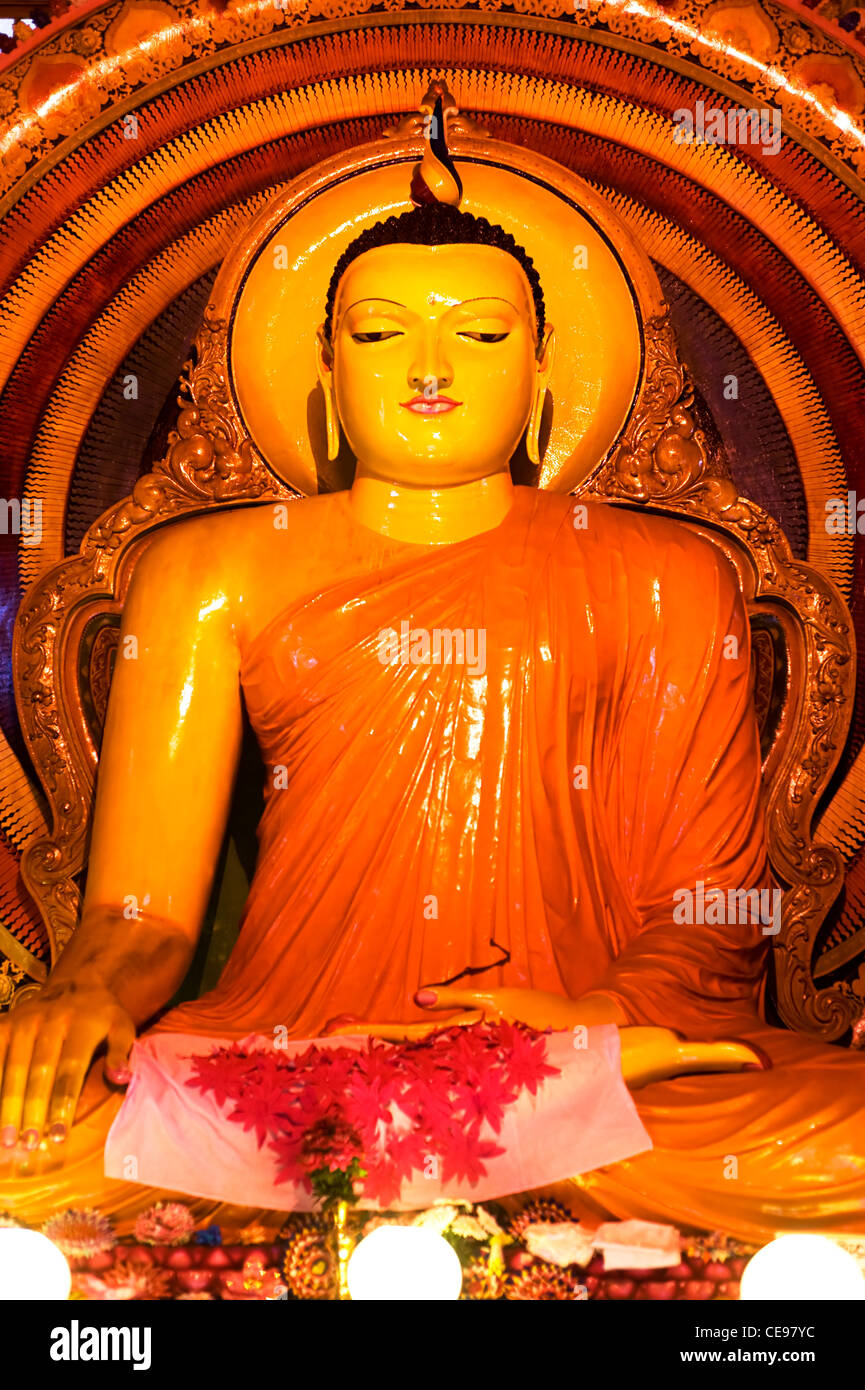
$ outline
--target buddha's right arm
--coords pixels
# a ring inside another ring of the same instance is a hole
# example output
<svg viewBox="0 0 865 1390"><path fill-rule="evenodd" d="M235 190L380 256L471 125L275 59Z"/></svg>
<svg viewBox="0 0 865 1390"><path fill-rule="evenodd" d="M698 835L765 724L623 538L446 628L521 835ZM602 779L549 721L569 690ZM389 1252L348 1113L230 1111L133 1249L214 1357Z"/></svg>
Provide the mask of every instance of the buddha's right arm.
<svg viewBox="0 0 865 1390"><path fill-rule="evenodd" d="M40 994L0 1020L0 1136L8 1143L13 1129L41 1133L46 1125L70 1123L93 1054L108 1041L108 1065L121 1066L137 1028L168 1002L182 981L195 950L226 822L242 733L238 648L232 608L224 578L204 535L193 534L197 523L170 529L155 539L137 566L126 604L101 753L85 902L80 924Z"/></svg>

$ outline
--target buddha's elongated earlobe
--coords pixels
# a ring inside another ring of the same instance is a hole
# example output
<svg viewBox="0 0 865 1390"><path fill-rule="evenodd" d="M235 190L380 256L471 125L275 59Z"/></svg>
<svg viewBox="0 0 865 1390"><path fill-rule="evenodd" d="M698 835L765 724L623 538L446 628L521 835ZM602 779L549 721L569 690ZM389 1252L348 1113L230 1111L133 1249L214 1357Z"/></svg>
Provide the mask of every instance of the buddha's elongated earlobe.
<svg viewBox="0 0 865 1390"><path fill-rule="evenodd" d="M317 330L317 365L319 381L324 395L327 448L328 461L334 461L338 456L340 448L339 424L333 385L333 356L332 347L325 337L323 326Z"/></svg>
<svg viewBox="0 0 865 1390"><path fill-rule="evenodd" d="M332 388L324 388L325 400L325 410L327 445L327 454L329 461L333 461L338 457L340 450L340 440L338 418Z"/></svg>
<svg viewBox="0 0 865 1390"><path fill-rule="evenodd" d="M530 461L534 466L540 467L539 437L546 392L553 364L555 346L553 326L549 325L545 330L542 344L538 354L538 364L536 376L534 401L526 435L526 449Z"/></svg>

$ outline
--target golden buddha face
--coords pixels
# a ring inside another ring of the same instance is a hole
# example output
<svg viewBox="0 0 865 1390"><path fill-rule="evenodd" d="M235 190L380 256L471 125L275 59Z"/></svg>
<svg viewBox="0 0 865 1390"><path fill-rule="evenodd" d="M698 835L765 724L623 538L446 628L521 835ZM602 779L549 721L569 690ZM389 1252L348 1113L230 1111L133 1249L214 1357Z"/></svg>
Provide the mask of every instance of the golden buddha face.
<svg viewBox="0 0 865 1390"><path fill-rule="evenodd" d="M338 447L337 421L357 461L357 474L413 487L444 487L474 481L505 470L526 428L529 456L537 463L537 436L544 395L552 363L553 332L549 327L538 346L534 305L529 281L516 258L496 247L466 244L432 246L397 244L372 248L351 262L339 284L334 304L331 351L319 335L319 378L325 393L331 458Z"/></svg>

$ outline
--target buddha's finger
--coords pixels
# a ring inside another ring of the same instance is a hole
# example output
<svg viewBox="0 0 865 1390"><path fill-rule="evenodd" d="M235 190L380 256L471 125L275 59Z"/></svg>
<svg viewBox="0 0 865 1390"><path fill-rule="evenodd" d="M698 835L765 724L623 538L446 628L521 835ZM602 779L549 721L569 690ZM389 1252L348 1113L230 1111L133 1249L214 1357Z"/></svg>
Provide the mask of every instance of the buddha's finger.
<svg viewBox="0 0 865 1390"><path fill-rule="evenodd" d="M493 992L443 986L434 988L428 987L417 990L413 1000L418 1006L432 1010L460 1008L472 1010L482 1010L490 1014L499 1015L501 1011Z"/></svg>
<svg viewBox="0 0 865 1390"><path fill-rule="evenodd" d="M328 1029L327 1036L375 1036L387 1041L398 1042L421 1040L434 1033L453 1026L469 1026L483 1020L483 1011L475 1010L470 1013L462 1014L450 1019L426 1023L407 1024L387 1023L348 1023Z"/></svg>
<svg viewBox="0 0 865 1390"><path fill-rule="evenodd" d="M422 1039L455 1026L462 1027L469 1027L484 1021L486 1017L483 1009L476 1008L446 1019L439 1019L434 1022L405 1025L405 1040Z"/></svg>
<svg viewBox="0 0 865 1390"><path fill-rule="evenodd" d="M651 1026L626 1026L619 1029L622 1076L629 1089L637 1089L678 1075L682 1069L680 1060L681 1036L672 1030Z"/></svg>
<svg viewBox="0 0 865 1390"><path fill-rule="evenodd" d="M371 1036L394 1042L405 1041L424 1036L436 1026L432 1024L379 1024L358 1022L343 1024L336 1026L328 1026L325 1036L329 1037L344 1036Z"/></svg>
<svg viewBox="0 0 865 1390"><path fill-rule="evenodd" d="M678 1048L680 1071L716 1072L766 1069L766 1060L758 1049L746 1043L730 1040L717 1042L698 1043L683 1041Z"/></svg>
<svg viewBox="0 0 865 1390"><path fill-rule="evenodd" d="M376 1036L384 1040L398 1042L420 1040L436 1029L434 1024L399 1024L397 1025L371 1025L365 1030L369 1035Z"/></svg>
<svg viewBox="0 0 865 1390"><path fill-rule="evenodd" d="M110 1026L107 1039L107 1052L104 1064L104 1071L107 1079L115 1085L124 1086L129 1084L131 1073L128 1066L129 1056L137 1035L133 1019L124 1011L118 1009Z"/></svg>
<svg viewBox="0 0 865 1390"><path fill-rule="evenodd" d="M50 1099L47 1118L49 1131L56 1142L63 1142L73 1124L78 1104L95 1051L105 1039L105 1028L91 1023L85 1025L79 1024L69 1030L57 1065L54 1084Z"/></svg>
<svg viewBox="0 0 865 1390"><path fill-rule="evenodd" d="M0 1147L9 1151L18 1144L21 1128L24 1097L32 1052L36 1037L36 1025L35 1021L20 1023L11 1030L4 1062L0 1100Z"/></svg>
<svg viewBox="0 0 865 1390"><path fill-rule="evenodd" d="M351 1033L353 1025L356 1025L356 1030L362 1032L365 1025L354 1015L342 1014L329 1019L325 1025L321 1036L325 1037L335 1035L346 1035Z"/></svg>
<svg viewBox="0 0 865 1390"><path fill-rule="evenodd" d="M57 1068L65 1042L66 1026L58 1021L49 1026L43 1025L33 1046L23 1104L21 1142L26 1149L35 1148L42 1139Z"/></svg>

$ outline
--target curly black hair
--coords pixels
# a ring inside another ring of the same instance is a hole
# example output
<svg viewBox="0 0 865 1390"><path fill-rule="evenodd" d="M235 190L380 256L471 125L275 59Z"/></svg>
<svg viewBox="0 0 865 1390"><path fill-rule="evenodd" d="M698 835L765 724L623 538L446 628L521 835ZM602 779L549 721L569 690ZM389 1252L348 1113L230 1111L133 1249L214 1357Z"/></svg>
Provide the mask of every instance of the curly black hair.
<svg viewBox="0 0 865 1390"><path fill-rule="evenodd" d="M338 260L330 281L326 303L324 332L326 341L331 343L333 309L338 285L349 264L363 253L378 247L396 244L412 244L430 246L464 244L492 246L505 251L517 260L527 277L532 293L536 313L539 343L543 335L545 320L545 304L539 277L531 258L513 236L498 225L447 204L437 202L423 205L398 216L392 216L367 228L349 244Z"/></svg>

